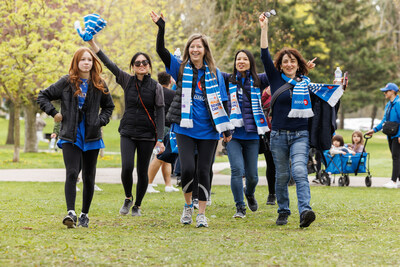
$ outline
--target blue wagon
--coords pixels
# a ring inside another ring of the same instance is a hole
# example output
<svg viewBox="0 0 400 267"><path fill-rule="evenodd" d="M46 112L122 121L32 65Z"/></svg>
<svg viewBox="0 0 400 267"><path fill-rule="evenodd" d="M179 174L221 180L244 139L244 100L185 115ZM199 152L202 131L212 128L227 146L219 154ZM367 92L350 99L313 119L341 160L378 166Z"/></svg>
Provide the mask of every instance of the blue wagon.
<svg viewBox="0 0 400 267"><path fill-rule="evenodd" d="M330 185L331 179L331 174L339 174L341 175L338 181L338 186L348 186L350 183L349 174L367 173L365 180L366 187L370 187L372 183L371 180L371 175L369 169L369 154L365 152L361 153L356 153L355 155L347 154L345 155L339 154L332 156L328 150L323 152L323 159L322 161L326 168L321 172L320 177L321 182L326 185ZM368 140L370 136L363 135L366 140L364 151ZM333 179L333 183L336 181Z"/></svg>

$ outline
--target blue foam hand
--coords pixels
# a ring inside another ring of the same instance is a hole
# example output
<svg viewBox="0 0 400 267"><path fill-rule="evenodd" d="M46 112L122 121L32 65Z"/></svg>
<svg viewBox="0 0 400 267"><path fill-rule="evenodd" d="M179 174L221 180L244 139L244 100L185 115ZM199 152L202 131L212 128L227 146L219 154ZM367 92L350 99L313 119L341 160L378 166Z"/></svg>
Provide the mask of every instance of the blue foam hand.
<svg viewBox="0 0 400 267"><path fill-rule="evenodd" d="M108 23L97 14L89 14L84 17L85 29L85 31L82 31L79 20L78 22L77 20L74 25L78 33L84 41L90 41L93 37L96 34L104 28L107 24Z"/></svg>

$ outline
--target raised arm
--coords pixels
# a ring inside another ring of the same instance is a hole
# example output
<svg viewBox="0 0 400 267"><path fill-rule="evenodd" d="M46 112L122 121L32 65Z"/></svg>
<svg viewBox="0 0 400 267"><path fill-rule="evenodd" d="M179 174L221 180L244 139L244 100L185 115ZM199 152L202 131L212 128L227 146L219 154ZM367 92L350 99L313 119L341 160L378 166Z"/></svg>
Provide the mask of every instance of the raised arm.
<svg viewBox="0 0 400 267"><path fill-rule="evenodd" d="M166 67L170 69L171 61L171 55L169 51L165 48L165 42L164 38L165 32L165 22L163 14L159 15L157 14L153 11L151 11L150 15L153 21L159 28L157 36L156 46L156 50L161 59Z"/></svg>
<svg viewBox="0 0 400 267"><path fill-rule="evenodd" d="M122 70L112 61L105 54L99 47L93 38L89 41L86 42L91 46L92 50L96 53L97 56L103 63L113 74L116 78L117 83L121 85L123 89L124 88L125 88L130 78L130 75Z"/></svg>
<svg viewBox="0 0 400 267"><path fill-rule="evenodd" d="M261 29L261 33L260 46L262 49L268 48L268 18L262 13L259 17L259 21Z"/></svg>

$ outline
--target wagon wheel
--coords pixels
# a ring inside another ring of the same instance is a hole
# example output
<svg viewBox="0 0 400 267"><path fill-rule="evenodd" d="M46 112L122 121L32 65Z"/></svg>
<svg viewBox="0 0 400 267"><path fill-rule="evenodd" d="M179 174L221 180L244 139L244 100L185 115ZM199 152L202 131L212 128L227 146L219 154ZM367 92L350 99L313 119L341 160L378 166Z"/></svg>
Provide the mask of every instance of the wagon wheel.
<svg viewBox="0 0 400 267"><path fill-rule="evenodd" d="M344 175L344 180L345 186L349 186L350 180L349 179L349 175L347 174Z"/></svg>
<svg viewBox="0 0 400 267"><path fill-rule="evenodd" d="M330 186L331 182L331 180L329 174L327 172L323 171L320 176L320 180L323 185Z"/></svg>
<svg viewBox="0 0 400 267"><path fill-rule="evenodd" d="M371 187L372 184L371 175L367 175L369 176L366 176L365 181L365 183L367 187Z"/></svg>
<svg viewBox="0 0 400 267"><path fill-rule="evenodd" d="M343 187L345 185L345 181L343 176L341 176L338 181L338 185L341 187Z"/></svg>

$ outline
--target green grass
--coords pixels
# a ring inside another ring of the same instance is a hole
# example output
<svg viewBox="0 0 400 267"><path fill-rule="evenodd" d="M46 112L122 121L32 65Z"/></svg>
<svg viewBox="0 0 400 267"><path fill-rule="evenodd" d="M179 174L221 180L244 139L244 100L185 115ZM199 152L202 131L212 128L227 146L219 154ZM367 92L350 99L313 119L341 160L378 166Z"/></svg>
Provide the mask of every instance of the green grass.
<svg viewBox="0 0 400 267"><path fill-rule="evenodd" d="M89 216L90 224L88 229L66 229L61 222L65 212L65 203L63 191L63 183L33 183L1 182L0 200L0 266L57 266L61 265L86 266L128 266L197 265L234 266L341 266L400 265L400 244L396 235L400 219L400 212L397 208L400 204L400 199L396 190L380 188L364 188L312 187L312 200L311 204L317 215L316 221L307 229L300 229L294 187L290 188L292 215L287 226L276 226L276 206L266 206L267 186L257 186L256 196L261 206L256 213L248 212L245 219L233 219L234 209L233 197L228 186L213 186L213 204L207 210L210 228L196 229L194 225L184 226L179 223L183 201L182 193L147 194L142 205L143 217L120 216L118 212L123 200L123 190L121 185L100 184L104 191L95 193ZM80 211L81 193L77 193L77 211Z"/></svg>

